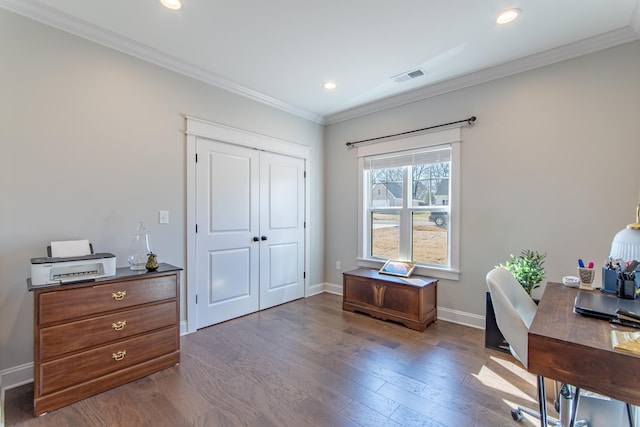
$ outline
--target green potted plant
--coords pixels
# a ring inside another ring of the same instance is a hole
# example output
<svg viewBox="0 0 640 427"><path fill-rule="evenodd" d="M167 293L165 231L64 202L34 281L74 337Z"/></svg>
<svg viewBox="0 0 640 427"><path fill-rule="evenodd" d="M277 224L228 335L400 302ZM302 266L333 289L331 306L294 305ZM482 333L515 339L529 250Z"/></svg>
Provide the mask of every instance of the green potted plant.
<svg viewBox="0 0 640 427"><path fill-rule="evenodd" d="M496 266L508 269L531 297L532 290L539 287L545 275L545 271L543 266L546 255L546 253L541 254L536 251L528 250L523 250L519 256L510 255L510 258L503 264ZM485 347L491 348L509 353L509 345L505 340L498 328L492 303L490 293L486 292L485 340Z"/></svg>
<svg viewBox="0 0 640 427"><path fill-rule="evenodd" d="M523 250L519 256L510 255L509 260L498 266L505 268L511 272L519 283L521 284L527 293L531 296L532 291L540 286L539 284L545 276L544 261L547 253L540 254L536 251L528 250Z"/></svg>

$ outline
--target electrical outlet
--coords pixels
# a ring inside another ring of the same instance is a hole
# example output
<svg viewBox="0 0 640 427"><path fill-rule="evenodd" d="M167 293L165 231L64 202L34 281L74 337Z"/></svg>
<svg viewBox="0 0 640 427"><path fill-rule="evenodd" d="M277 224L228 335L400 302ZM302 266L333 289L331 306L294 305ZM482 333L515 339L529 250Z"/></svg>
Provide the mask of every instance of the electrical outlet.
<svg viewBox="0 0 640 427"><path fill-rule="evenodd" d="M336 261L336 270L340 270L341 268L341 261Z"/></svg>
<svg viewBox="0 0 640 427"><path fill-rule="evenodd" d="M168 224L169 222L169 211L164 210L160 210L162 211L159 211L159 224Z"/></svg>

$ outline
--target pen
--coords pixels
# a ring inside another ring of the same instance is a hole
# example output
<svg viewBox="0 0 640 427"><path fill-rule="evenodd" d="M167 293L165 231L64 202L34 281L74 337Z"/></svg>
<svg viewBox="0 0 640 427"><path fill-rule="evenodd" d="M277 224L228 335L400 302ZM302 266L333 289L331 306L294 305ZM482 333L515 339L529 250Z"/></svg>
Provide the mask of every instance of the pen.
<svg viewBox="0 0 640 427"><path fill-rule="evenodd" d="M584 268L584 263L582 259L578 259L578 264L580 268Z"/></svg>
<svg viewBox="0 0 640 427"><path fill-rule="evenodd" d="M609 320L609 323L632 327L635 328L640 328L640 323L623 319L617 318L613 318Z"/></svg>

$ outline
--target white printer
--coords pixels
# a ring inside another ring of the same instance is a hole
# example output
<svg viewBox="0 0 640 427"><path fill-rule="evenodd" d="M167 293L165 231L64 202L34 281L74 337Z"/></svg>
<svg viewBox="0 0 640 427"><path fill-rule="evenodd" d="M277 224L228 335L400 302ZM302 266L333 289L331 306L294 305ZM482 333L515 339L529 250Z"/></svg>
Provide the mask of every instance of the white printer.
<svg viewBox="0 0 640 427"><path fill-rule="evenodd" d="M87 239L79 241L71 241L51 242L51 246L47 247L48 257L31 258L31 285L36 286L81 282L94 280L98 278L116 275L116 256L109 253L93 253L93 248Z"/></svg>

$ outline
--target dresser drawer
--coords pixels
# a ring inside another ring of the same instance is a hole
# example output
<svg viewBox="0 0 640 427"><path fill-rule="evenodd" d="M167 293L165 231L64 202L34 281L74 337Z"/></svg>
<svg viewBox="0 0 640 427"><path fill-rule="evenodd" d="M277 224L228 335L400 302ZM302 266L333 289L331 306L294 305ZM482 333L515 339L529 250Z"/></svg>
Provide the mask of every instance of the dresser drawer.
<svg viewBox="0 0 640 427"><path fill-rule="evenodd" d="M44 328L39 330L40 354L40 359L45 360L71 352L96 346L123 339L131 336L172 325L178 322L176 300L135 309L126 310L97 317L58 325Z"/></svg>
<svg viewBox="0 0 640 427"><path fill-rule="evenodd" d="M82 317L98 315L102 313L130 307L141 304L176 298L177 290L177 282L176 275L167 275L116 282L76 288L61 289L49 292L38 293L38 310L39 322L40 326Z"/></svg>
<svg viewBox="0 0 640 427"><path fill-rule="evenodd" d="M140 363L179 350L179 337L178 330L176 326L166 329L111 344L51 361L41 363L39 367L40 394L42 395L66 388Z"/></svg>

